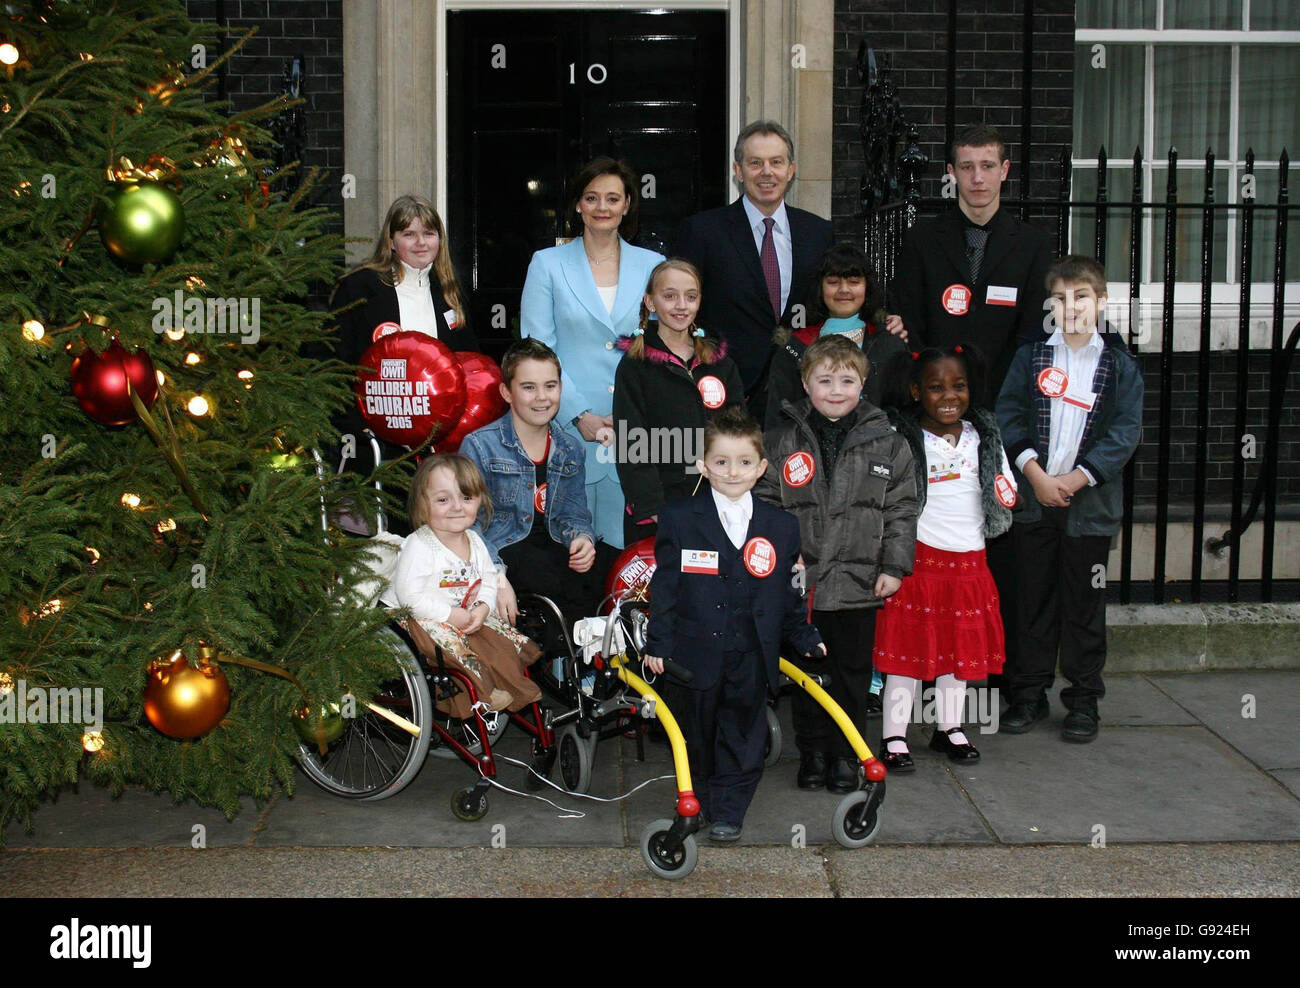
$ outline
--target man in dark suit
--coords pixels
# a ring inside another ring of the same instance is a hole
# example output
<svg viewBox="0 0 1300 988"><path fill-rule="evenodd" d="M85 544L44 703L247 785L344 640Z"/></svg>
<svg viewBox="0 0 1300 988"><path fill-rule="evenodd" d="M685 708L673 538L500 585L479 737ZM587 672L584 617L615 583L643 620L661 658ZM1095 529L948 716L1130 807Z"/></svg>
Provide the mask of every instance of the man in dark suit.
<svg viewBox="0 0 1300 988"><path fill-rule="evenodd" d="M703 276L703 298L697 321L703 328L722 337L729 346L728 354L738 365L751 405L762 418L763 406L755 404L756 391L761 391L772 347L772 335L778 324L801 329L810 299L811 282L820 256L832 243L831 223L815 214L785 205L785 194L795 174L793 141L787 131L775 121L756 121L740 131L734 150L733 173L744 194L730 205L695 214L683 221L673 253L694 263Z"/></svg>
<svg viewBox="0 0 1300 988"><path fill-rule="evenodd" d="M1000 209L1001 188L1010 170L1005 145L995 128L979 125L961 130L954 140L946 172L956 180L957 207L940 216L920 219L905 238L893 286L911 350L968 343L976 345L988 360L987 395L972 395L972 401L990 407L998 394L1019 344L1046 340L1046 274L1053 260L1049 237ZM1003 680L1011 677L1019 659L1019 643L1015 560L1010 533L987 542L987 561L998 588L1006 642L1007 660Z"/></svg>
<svg viewBox="0 0 1300 988"><path fill-rule="evenodd" d="M949 347L962 342L978 345L989 362L989 395L975 397L987 406L998 393L1018 343L1044 340L1047 288L1044 281L1053 257L1048 235L1000 209L1001 187L1010 170L1005 145L995 128L979 125L961 130L954 141L946 173L956 181L957 206L942 215L920 219L904 239L893 288L912 350L931 345Z"/></svg>
<svg viewBox="0 0 1300 988"><path fill-rule="evenodd" d="M737 840L764 765L767 689L777 683L779 651L784 640L803 653L827 654L820 635L808 620L791 578L800 553L800 530L795 516L753 497L750 491L766 469L761 427L737 406L721 411L704 430L704 459L696 465L709 484L693 496L670 503L660 511L655 546L656 567L650 587L651 615L646 646L646 665L652 672L663 673L663 659L670 658L690 669L694 677L687 688L673 689L672 708L681 721L702 815L713 822L709 839L726 843Z"/></svg>

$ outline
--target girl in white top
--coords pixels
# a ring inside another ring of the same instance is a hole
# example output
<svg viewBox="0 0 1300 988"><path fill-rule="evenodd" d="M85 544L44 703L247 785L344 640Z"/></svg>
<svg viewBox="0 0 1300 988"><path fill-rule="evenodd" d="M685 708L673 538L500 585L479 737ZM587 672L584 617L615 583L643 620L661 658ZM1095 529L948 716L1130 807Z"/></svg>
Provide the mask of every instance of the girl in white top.
<svg viewBox="0 0 1300 988"><path fill-rule="evenodd" d="M537 646L493 615L497 591L497 573L483 539L472 529L482 509L490 521L491 505L484 480L472 460L458 454L440 454L425 458L416 472L409 497L409 514L415 531L402 542L393 583L393 595L443 650L445 664L457 667L474 680L476 696L494 710L517 710L540 699L540 691L524 671L541 654ZM445 705L454 717L470 716L471 698L462 692Z"/></svg>
<svg viewBox="0 0 1300 988"><path fill-rule="evenodd" d="M913 571L877 616L874 656L875 669L886 674L883 709L884 764L894 773L914 770L906 739L918 683L934 679L938 722L930 746L957 762L974 763L980 756L961 729L967 683L1001 671L1006 657L998 594L985 558L985 540L1009 530L1016 489L993 415L975 406L972 396L982 392L983 361L972 347L960 345L950 350L935 348L904 356L900 366L888 379L892 385L907 382L908 393L890 419L912 447L922 505Z"/></svg>

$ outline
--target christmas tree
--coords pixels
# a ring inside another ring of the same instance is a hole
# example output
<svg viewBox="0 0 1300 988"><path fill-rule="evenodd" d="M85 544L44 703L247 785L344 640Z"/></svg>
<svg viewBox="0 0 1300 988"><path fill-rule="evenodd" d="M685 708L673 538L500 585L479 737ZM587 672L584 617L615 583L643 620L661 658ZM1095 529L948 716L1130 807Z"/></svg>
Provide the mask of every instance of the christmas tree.
<svg viewBox="0 0 1300 988"><path fill-rule="evenodd" d="M208 92L220 51L219 37L192 24L172 0L137 0L125 4L49 0L5 6L0 33L0 416L0 827L15 818L29 827L38 802L83 776L118 791L133 783L236 813L241 795L267 798L277 785L293 789L299 736L296 712L371 693L393 668L375 632L386 616L349 592L366 563L365 542L321 530L341 504L365 514L369 489L356 474L318 476L310 451L338 440L330 425L351 399L352 369L330 358L331 317L304 304L339 274L341 239L324 233L324 211L304 206L310 179L292 197L275 195L266 122L284 103L237 115ZM142 699L151 664L166 668L180 649L184 663L152 677L152 690L194 675L213 694L186 713L211 724L167 723L169 737L147 719ZM215 657L219 672L201 671L204 656Z"/></svg>

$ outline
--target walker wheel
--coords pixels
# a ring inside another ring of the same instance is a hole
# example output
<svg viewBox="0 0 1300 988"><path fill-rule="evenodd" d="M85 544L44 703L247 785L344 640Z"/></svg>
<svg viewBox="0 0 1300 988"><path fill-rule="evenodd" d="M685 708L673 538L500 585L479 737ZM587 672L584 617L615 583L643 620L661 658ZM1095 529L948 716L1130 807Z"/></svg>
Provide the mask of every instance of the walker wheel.
<svg viewBox="0 0 1300 988"><path fill-rule="evenodd" d="M867 806L869 792L865 790L857 790L845 796L834 812L832 819L832 832L837 843L846 848L859 848L871 842L879 832L883 820L881 807L877 805L873 811L868 811Z"/></svg>
<svg viewBox="0 0 1300 988"><path fill-rule="evenodd" d="M765 767L770 768L780 760L783 746L783 736L780 721L776 710L769 705L766 709L766 720L767 736L765 744Z"/></svg>
<svg viewBox="0 0 1300 988"><path fill-rule="evenodd" d="M580 736L575 725L571 723L565 725L557 736L559 780L566 790L573 793L586 794L590 788L596 738L594 734L585 739Z"/></svg>
<svg viewBox="0 0 1300 988"><path fill-rule="evenodd" d="M476 787L470 787L453 793L451 800L451 808L454 815L462 821L472 822L482 819L488 811L488 801L486 792L476 792Z"/></svg>
<svg viewBox="0 0 1300 988"><path fill-rule="evenodd" d="M684 878L694 870L698 860L698 849L694 835L687 835L674 850L669 850L667 845L673 820L659 819L648 824L642 832L640 839L640 849L643 860L649 870L657 877L669 880L678 880Z"/></svg>

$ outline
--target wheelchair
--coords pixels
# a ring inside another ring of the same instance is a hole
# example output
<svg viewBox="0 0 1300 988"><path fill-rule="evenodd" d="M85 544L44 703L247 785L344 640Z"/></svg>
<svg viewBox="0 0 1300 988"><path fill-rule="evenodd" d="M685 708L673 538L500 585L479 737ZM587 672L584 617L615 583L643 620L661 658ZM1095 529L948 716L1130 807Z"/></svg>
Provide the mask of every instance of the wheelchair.
<svg viewBox="0 0 1300 988"><path fill-rule="evenodd" d="M393 674L369 700L357 704L356 716L337 720L328 738L304 739L299 750L299 765L310 779L332 795L361 800L383 800L400 792L418 775L428 756L461 760L476 770L477 781L451 795L451 811L460 820L477 821L488 813L488 793L499 771L492 748L511 721L531 737L534 760L543 764L554 759L554 737L548 712L535 702L519 712L488 712L468 675L445 663L441 649L414 620L403 625L393 620L379 632L392 658ZM387 532L385 519L380 512L374 533L346 524L341 527L355 535L368 536L377 559L361 589L377 606L384 595L401 539ZM440 712L435 704L464 691L472 704L472 717L460 721ZM320 522L328 534L330 522L322 495ZM327 470L319 451L313 451L318 476ZM376 465L382 457L377 439L369 436Z"/></svg>

